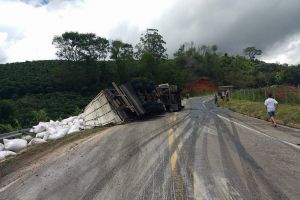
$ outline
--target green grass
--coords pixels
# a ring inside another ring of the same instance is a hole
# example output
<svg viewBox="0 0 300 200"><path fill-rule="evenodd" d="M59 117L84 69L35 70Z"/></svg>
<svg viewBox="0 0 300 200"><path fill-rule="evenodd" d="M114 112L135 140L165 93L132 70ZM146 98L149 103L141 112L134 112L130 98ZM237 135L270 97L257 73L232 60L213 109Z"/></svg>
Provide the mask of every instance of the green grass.
<svg viewBox="0 0 300 200"><path fill-rule="evenodd" d="M219 105L230 109L236 112L244 114L250 116L265 120L268 120L268 116L265 108L263 102L254 102L246 100L239 100L231 99L231 100L227 102L219 101ZM276 114L276 118L279 123L285 125L296 127L300 126L300 105L297 105L279 104Z"/></svg>
<svg viewBox="0 0 300 200"><path fill-rule="evenodd" d="M298 87L292 86L282 85L278 85L280 86L275 86L262 88L250 89L246 89L236 90L232 92L231 96L233 99L246 100L252 101L261 102L266 98L269 93L272 93L276 100L281 104L285 104L296 105L300 103L300 90Z"/></svg>

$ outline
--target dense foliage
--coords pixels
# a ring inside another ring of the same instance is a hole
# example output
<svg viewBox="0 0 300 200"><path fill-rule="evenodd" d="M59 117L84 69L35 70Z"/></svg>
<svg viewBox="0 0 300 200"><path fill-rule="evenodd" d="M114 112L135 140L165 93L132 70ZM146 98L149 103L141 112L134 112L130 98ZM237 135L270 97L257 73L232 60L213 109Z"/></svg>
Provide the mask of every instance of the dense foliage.
<svg viewBox="0 0 300 200"><path fill-rule="evenodd" d="M300 84L300 66L291 66L265 63L256 59L248 59L242 56L233 56L226 54L220 54L216 45L210 46L198 46L192 43L183 44L175 53L173 58L167 59L165 43L161 35L154 29L149 29L141 38L135 52L133 46L118 40L107 43L107 39L98 37L94 34L65 33L61 36L55 36L53 42L59 44L57 53L63 60L39 61L4 64L0 65L0 134L11 130L30 127L40 121L54 120L78 114L101 89L111 87L111 82L123 83L137 77L143 77L159 83L169 82L183 87L186 83L196 81L202 77L207 77L220 85L233 85L239 88L251 88L268 86L276 84ZM62 54L66 50L77 49L77 53L71 51L67 54ZM99 42L103 46L93 48L95 43ZM105 54L111 60L104 61Z"/></svg>
<svg viewBox="0 0 300 200"><path fill-rule="evenodd" d="M107 39L97 36L93 33L84 33L86 34L75 32L67 32L62 34L62 36L55 36L52 43L59 49L56 54L59 58L64 59L71 61L96 60L101 60L106 58L109 50L109 42Z"/></svg>

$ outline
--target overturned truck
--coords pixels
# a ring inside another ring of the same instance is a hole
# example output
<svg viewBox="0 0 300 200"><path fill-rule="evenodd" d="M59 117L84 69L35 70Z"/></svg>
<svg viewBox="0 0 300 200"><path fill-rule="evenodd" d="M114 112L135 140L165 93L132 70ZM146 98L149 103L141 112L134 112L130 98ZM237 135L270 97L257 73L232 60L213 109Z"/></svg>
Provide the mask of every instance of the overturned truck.
<svg viewBox="0 0 300 200"><path fill-rule="evenodd" d="M127 83L117 86L114 82L113 85L114 89L106 89L101 91L85 108L82 114L78 115L85 120L85 128L91 128L97 126L101 126L113 124L120 124L124 122L136 119L145 116L158 114L166 112L166 106L163 102L161 98L160 93L154 83L149 81L141 80L134 80ZM181 105L181 100L179 97L180 101L180 107ZM164 96L165 99L165 93Z"/></svg>

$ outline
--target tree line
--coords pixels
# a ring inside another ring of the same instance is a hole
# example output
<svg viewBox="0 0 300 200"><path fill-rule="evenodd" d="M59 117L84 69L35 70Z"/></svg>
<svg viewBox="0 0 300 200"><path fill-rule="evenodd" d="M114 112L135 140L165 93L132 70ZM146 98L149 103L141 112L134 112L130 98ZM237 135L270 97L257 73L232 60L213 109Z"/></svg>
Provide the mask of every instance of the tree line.
<svg viewBox="0 0 300 200"><path fill-rule="evenodd" d="M62 60L75 61L97 61L106 60L108 57L113 60L136 59L140 59L145 53L149 53L156 59L167 59L166 48L163 46L167 43L163 39L163 37L159 34L157 29L147 29L145 34L140 38L140 42L135 46L136 52L131 44L125 43L120 40L112 40L111 43L108 39L98 36L93 33L66 32L59 36L54 36L52 43L57 49L56 55Z"/></svg>

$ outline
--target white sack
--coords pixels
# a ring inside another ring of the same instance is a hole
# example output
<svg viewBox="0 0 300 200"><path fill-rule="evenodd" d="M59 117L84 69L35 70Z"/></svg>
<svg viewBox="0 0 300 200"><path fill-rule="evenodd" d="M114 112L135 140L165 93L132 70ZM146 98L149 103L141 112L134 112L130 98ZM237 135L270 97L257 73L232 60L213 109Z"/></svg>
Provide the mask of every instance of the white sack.
<svg viewBox="0 0 300 200"><path fill-rule="evenodd" d="M1 142L0 145L0 151L4 150L4 146Z"/></svg>
<svg viewBox="0 0 300 200"><path fill-rule="evenodd" d="M36 138L43 138L44 136L47 132L48 131L46 131L36 134Z"/></svg>
<svg viewBox="0 0 300 200"><path fill-rule="evenodd" d="M79 132L80 130L80 125L81 124L77 123L75 124L69 129L68 134L71 134L75 132Z"/></svg>
<svg viewBox="0 0 300 200"><path fill-rule="evenodd" d="M50 127L52 127L56 126L56 123L52 120L51 119L49 123L48 123Z"/></svg>
<svg viewBox="0 0 300 200"><path fill-rule="evenodd" d="M27 136L23 136L22 139L26 140L28 142L33 139L33 137L29 135L25 135Z"/></svg>
<svg viewBox="0 0 300 200"><path fill-rule="evenodd" d="M69 129L67 128L60 128L56 131L58 132L54 134L50 134L48 138L46 139L52 140L56 140L64 137L67 133Z"/></svg>
<svg viewBox="0 0 300 200"><path fill-rule="evenodd" d="M17 154L15 152L9 151L0 151L0 160L1 160L8 156L14 156Z"/></svg>
<svg viewBox="0 0 300 200"><path fill-rule="evenodd" d="M83 126L84 126L84 119L80 118L79 121L80 125Z"/></svg>
<svg viewBox="0 0 300 200"><path fill-rule="evenodd" d="M44 131L48 128L48 124L44 122L40 122L37 126L33 126L33 130L34 128L33 132L35 133L39 133Z"/></svg>
<svg viewBox="0 0 300 200"><path fill-rule="evenodd" d="M68 124L68 123L73 121L75 117L70 117L65 119L64 120L63 118L62 123L67 124Z"/></svg>
<svg viewBox="0 0 300 200"><path fill-rule="evenodd" d="M47 131L50 135L54 134L58 133L57 132L56 128L52 127L48 127Z"/></svg>
<svg viewBox="0 0 300 200"><path fill-rule="evenodd" d="M36 144L41 144L46 142L46 140L39 138L34 138L29 142L28 146Z"/></svg>
<svg viewBox="0 0 300 200"><path fill-rule="evenodd" d="M51 124L52 127L57 128L59 126L60 122L58 121L54 121L56 122L52 121L54 122Z"/></svg>
<svg viewBox="0 0 300 200"><path fill-rule="evenodd" d="M59 134L66 135L68 132L70 128L68 127L65 128L61 127L57 129L57 134Z"/></svg>
<svg viewBox="0 0 300 200"><path fill-rule="evenodd" d="M27 147L27 141L23 139L14 139L10 140L6 139L3 139L4 143L5 149L15 151L19 149L21 149Z"/></svg>
<svg viewBox="0 0 300 200"><path fill-rule="evenodd" d="M45 132L45 133L42 139L46 141L46 139L47 141L50 135L50 133L49 132Z"/></svg>

